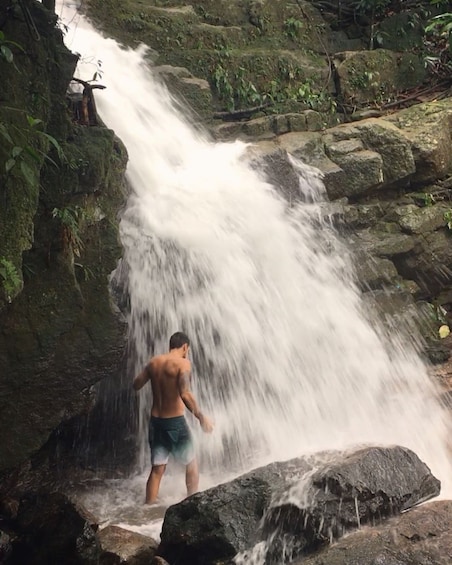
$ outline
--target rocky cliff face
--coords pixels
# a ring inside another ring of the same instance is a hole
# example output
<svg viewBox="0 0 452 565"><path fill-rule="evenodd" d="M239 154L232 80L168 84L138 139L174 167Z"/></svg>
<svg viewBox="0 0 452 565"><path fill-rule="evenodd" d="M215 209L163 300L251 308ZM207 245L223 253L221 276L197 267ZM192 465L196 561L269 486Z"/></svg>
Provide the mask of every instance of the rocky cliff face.
<svg viewBox="0 0 452 565"><path fill-rule="evenodd" d="M108 278L121 253L117 230L117 214L125 199L124 173L127 156L124 148L113 132L101 126L84 126L74 122L65 96L78 58L65 48L55 14L37 2L29 0L20 3L8 2L0 6L0 25L7 56L0 59L1 92L0 97L0 264L0 472L19 465L40 448L60 422L86 409L92 402L90 390L94 383L119 372L125 341L125 324L111 302L108 287Z"/></svg>

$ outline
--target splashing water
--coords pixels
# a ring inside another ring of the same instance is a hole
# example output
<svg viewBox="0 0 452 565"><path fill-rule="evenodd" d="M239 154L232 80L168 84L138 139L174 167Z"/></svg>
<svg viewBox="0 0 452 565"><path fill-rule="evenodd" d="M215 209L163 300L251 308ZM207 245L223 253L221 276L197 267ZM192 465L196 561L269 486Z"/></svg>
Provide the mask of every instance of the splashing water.
<svg viewBox="0 0 452 565"><path fill-rule="evenodd" d="M79 16L74 34L70 30L65 39L69 48L102 62L102 83L108 87L95 98L103 121L125 142L130 158L127 175L132 191L120 224L130 299L130 336L135 352L135 368L137 372L152 354L166 351L169 334L183 329L192 340L195 389L203 409L215 419L215 432L204 437L196 423L192 423L203 468L216 483L226 476L272 460L284 459L304 453L362 443L402 444L414 450L443 482L443 494L451 494L451 470L446 444L448 429L447 417L435 399L435 390L417 353L400 336L384 337L376 322L369 323L354 281L351 260L328 224L321 222L323 189L319 173L300 163L294 163L300 174L300 191L306 202L289 206L256 165L254 150L243 143L214 143L184 119L181 109L147 67L145 49L126 50L99 34ZM150 391L141 391L142 469L148 468L146 433ZM78 68L82 79L94 74L89 61L82 61ZM59 6L63 21L73 21L73 7L64 8Z"/></svg>

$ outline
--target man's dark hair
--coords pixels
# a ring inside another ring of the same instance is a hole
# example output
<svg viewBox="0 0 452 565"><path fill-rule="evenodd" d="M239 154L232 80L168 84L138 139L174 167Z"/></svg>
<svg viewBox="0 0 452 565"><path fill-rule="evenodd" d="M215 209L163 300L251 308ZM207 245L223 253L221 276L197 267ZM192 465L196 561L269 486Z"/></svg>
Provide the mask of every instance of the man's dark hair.
<svg viewBox="0 0 452 565"><path fill-rule="evenodd" d="M190 342L188 337L185 333L181 332L175 332L171 337L169 343L169 348L170 350L174 349L178 349L180 348L185 344L190 345Z"/></svg>

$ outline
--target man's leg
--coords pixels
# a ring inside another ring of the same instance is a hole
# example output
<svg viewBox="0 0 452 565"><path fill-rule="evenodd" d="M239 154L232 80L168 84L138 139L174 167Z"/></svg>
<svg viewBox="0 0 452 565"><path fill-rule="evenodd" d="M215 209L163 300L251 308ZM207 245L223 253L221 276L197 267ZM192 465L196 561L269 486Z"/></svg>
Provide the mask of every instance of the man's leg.
<svg viewBox="0 0 452 565"><path fill-rule="evenodd" d="M155 502L157 498L159 490L161 479L162 478L166 468L166 463L161 465L153 465L146 485L146 504L151 504Z"/></svg>
<svg viewBox="0 0 452 565"><path fill-rule="evenodd" d="M199 482L199 476L198 465L196 459L193 459L190 463L186 465L186 478L187 496L189 496L197 492L198 492Z"/></svg>

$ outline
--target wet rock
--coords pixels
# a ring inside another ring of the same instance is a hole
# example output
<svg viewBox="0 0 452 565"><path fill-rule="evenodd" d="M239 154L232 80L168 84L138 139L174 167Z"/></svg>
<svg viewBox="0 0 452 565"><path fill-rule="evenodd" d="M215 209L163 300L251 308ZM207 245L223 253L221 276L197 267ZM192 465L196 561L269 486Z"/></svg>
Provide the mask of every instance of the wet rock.
<svg viewBox="0 0 452 565"><path fill-rule="evenodd" d="M446 228L432 233L429 233L418 239L418 243L415 249L407 255L402 255L398 257L393 257L398 271L404 278L414 280L420 287L426 297L439 295L439 293L450 287L452 283L452 249L450 233Z"/></svg>
<svg viewBox="0 0 452 565"><path fill-rule="evenodd" d="M170 507L166 512L161 535L161 544L158 553L171 563L209 564L232 558L235 554L253 545L260 539L259 524L274 494L284 489L291 480L304 474L313 466L308 460L300 458L281 463L276 463L257 469L234 480L190 497L178 504Z"/></svg>
<svg viewBox="0 0 452 565"><path fill-rule="evenodd" d="M212 99L212 95L210 87L207 81L193 76L188 69L181 67L176 67L169 65L162 65L155 68L155 71L165 83L170 91L186 106L191 108L195 108L197 113L204 119L211 119L213 115Z"/></svg>
<svg viewBox="0 0 452 565"><path fill-rule="evenodd" d="M389 448L372 447L361 449L348 455L344 455L316 470L302 481L293 484L282 496L279 500L274 499L264 519L263 529L270 536L276 532L276 540L295 540L295 552L308 552L325 543L367 523L373 524L440 494L440 482L433 476L428 468L413 452L406 448L396 446ZM276 541L269 562L281 563L281 547Z"/></svg>
<svg viewBox="0 0 452 565"><path fill-rule="evenodd" d="M346 175L343 169L335 163L326 155L321 134L314 132L292 132L278 137L277 142L272 147L258 145L258 149L262 148L268 154L279 149L282 149L307 164L317 168L322 172L325 186L330 199L337 199L344 196L344 191L343 187L346 183Z"/></svg>
<svg viewBox="0 0 452 565"><path fill-rule="evenodd" d="M0 563L6 563L11 554L12 550L11 537L5 532L0 529Z"/></svg>
<svg viewBox="0 0 452 565"><path fill-rule="evenodd" d="M408 253L414 249L417 239L401 233L387 233L375 230L360 231L355 240L357 244L371 254L380 257L393 257L399 255Z"/></svg>
<svg viewBox="0 0 452 565"><path fill-rule="evenodd" d="M161 537L162 542L158 552L171 563L189 563L195 565L210 565L227 562L237 553L245 551L259 542L273 537L276 531L276 540L296 539L298 551L309 551L365 523L379 521L439 494L440 483L412 451L402 447L370 447L347 453L330 453L273 464L253 471L234 480L193 496L169 508L165 516ZM280 545L277 540L270 554L270 562L281 563Z"/></svg>
<svg viewBox="0 0 452 565"><path fill-rule="evenodd" d="M373 204L367 204L345 205L343 209L343 226L352 230L356 230L370 227L376 224L384 215L384 206L380 203Z"/></svg>
<svg viewBox="0 0 452 565"><path fill-rule="evenodd" d="M368 291L363 293L363 297L364 303L369 313L369 317L373 319L377 316L388 330L403 333L407 328L411 328L410 333L412 340L416 338L412 328L418 327L421 334L424 327L424 321L421 317L420 310L414 300L413 297L419 290L416 284L411 281L401 281L395 285L397 287L388 290L387 288ZM430 325L426 330L430 331Z"/></svg>
<svg viewBox="0 0 452 565"><path fill-rule="evenodd" d="M11 565L47 565L51 563L63 563L67 565L97 565L100 552L100 547L96 537L97 526L92 516L81 507L62 494L58 493L48 494L44 493L31 495L21 500L17 517L14 523L14 531L17 537L13 544L11 559Z"/></svg>
<svg viewBox="0 0 452 565"><path fill-rule="evenodd" d="M281 149L275 149L271 145L271 150L268 152L261 150L257 156L253 156L254 167L258 170L261 170L269 180L288 201L299 198L300 194L300 180L298 175L288 156L287 152Z"/></svg>
<svg viewBox="0 0 452 565"><path fill-rule="evenodd" d="M100 531L98 535L102 551L100 556L99 565L148 565L154 557L158 543L151 538L113 525L110 525Z"/></svg>
<svg viewBox="0 0 452 565"><path fill-rule="evenodd" d="M362 290L379 289L384 287L400 278L394 264L388 259L383 259L369 255L368 253L362 252L357 252L355 255L355 268L357 281Z"/></svg>
<svg viewBox="0 0 452 565"><path fill-rule="evenodd" d="M449 565L452 561L452 501L436 501L411 510L397 517L390 520L384 525L360 531L350 535L316 555L295 562L294 565L423 565Z"/></svg>

